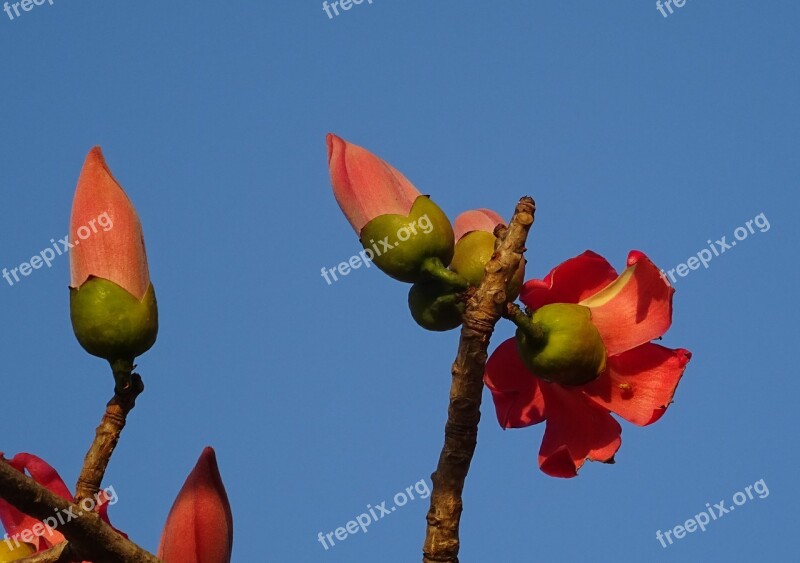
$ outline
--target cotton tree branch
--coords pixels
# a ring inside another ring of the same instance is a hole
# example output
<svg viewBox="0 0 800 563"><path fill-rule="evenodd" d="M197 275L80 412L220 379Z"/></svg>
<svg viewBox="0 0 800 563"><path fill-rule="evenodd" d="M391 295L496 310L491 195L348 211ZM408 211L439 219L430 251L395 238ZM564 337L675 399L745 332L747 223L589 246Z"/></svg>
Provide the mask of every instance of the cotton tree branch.
<svg viewBox="0 0 800 563"><path fill-rule="evenodd" d="M528 232L534 220L535 204L531 197L523 197L519 202L508 228L500 227L494 231L498 238L493 256L486 266L484 278L479 287L469 295L463 320L457 356L453 365L448 418L445 428L445 441L436 471L432 475L433 488L430 507L427 517L427 530L423 553L423 563L458 563L460 518L462 510L462 491L476 445L482 395L484 370L487 359L490 337L508 302L507 285L523 257Z"/></svg>
<svg viewBox="0 0 800 563"><path fill-rule="evenodd" d="M17 560L16 563L68 563L75 560L71 553L69 542L65 541L43 552L38 553L34 555Z"/></svg>
<svg viewBox="0 0 800 563"><path fill-rule="evenodd" d="M5 460L0 460L0 497L22 512L40 520L53 516L56 512L63 516L64 523L59 525L57 530L69 540L68 549L73 560L90 561L97 563L162 563L156 557L121 535L100 519L94 511L86 512L77 504L72 503L51 492L11 466ZM61 561L58 559L35 559L27 558L32 561Z"/></svg>
<svg viewBox="0 0 800 563"><path fill-rule="evenodd" d="M93 497L100 491L103 478L112 454L118 442L129 412L134 408L136 399L144 389L141 377L137 374L130 373L134 366L130 364L124 366L115 366L115 378L119 372L127 370L127 374L123 374L127 379L127 387L118 386L114 396L107 405L105 413L96 431L95 438L85 457L83 467L76 485L76 502Z"/></svg>

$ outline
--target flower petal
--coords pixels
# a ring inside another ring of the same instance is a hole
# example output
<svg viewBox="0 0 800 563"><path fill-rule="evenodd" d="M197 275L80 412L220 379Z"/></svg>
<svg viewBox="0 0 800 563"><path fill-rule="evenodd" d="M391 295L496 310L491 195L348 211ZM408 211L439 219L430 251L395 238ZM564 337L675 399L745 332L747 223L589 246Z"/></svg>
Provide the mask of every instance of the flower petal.
<svg viewBox="0 0 800 563"><path fill-rule="evenodd" d="M542 383L541 388L545 398L547 422L544 436L539 454L539 464L542 471L551 476L566 478L574 477L587 459L613 464L613 459L621 444L621 428L618 422L604 409L591 402L576 388L567 388L554 383Z"/></svg>
<svg viewBox="0 0 800 563"><path fill-rule="evenodd" d="M617 274L613 267L601 256L588 250L582 254L568 260L557 266L542 280L529 280L523 287L520 298L525 305L532 309L536 309L551 303L576 303L596 293L616 279Z"/></svg>
<svg viewBox="0 0 800 563"><path fill-rule="evenodd" d="M492 395L499 423L504 428L519 428L541 423L544 419L544 398L540 389L540 381L524 365L518 352L515 338L511 338L502 343L488 359L485 371L484 380Z"/></svg>
<svg viewBox="0 0 800 563"><path fill-rule="evenodd" d="M332 134L327 134L329 170L335 198L351 225L359 236L364 226L377 216L388 214L408 215L414 202L421 194L405 176L393 167L364 148L350 143Z"/></svg>
<svg viewBox="0 0 800 563"><path fill-rule="evenodd" d="M589 307L592 313L592 321L599 330L609 356L629 350L662 336L670 326L672 317L672 298L674 291L664 275L647 256L638 251L631 251L627 260L628 267L616 280L598 293L582 300L580 304Z"/></svg>
<svg viewBox="0 0 800 563"><path fill-rule="evenodd" d="M20 453L6 462L20 473L26 473L38 483L59 496L71 502L73 498L67 487L54 468L37 456L26 453ZM13 538L26 531L32 531L34 526L40 524L39 520L21 512L4 500L0 498L0 520L9 537ZM32 538L31 544L35 546L37 552L62 542L65 538L62 534L50 528L45 528L43 535L31 534ZM3 456L0 452L0 460Z"/></svg>
<svg viewBox="0 0 800 563"><path fill-rule="evenodd" d="M504 219L497 213L489 209L481 208L483 209L471 210L461 213L455 220L453 225L455 240L457 241L469 232L476 231L484 231L492 233L497 225L505 225Z"/></svg>
<svg viewBox="0 0 800 563"><path fill-rule="evenodd" d="M582 387L582 391L593 401L633 423L642 426L652 424L663 416L674 395L677 386L691 357L691 353L684 349L671 349L655 344L647 343L626 352L608 358L608 367L605 373L596 380Z"/></svg>
<svg viewBox="0 0 800 563"><path fill-rule="evenodd" d="M168 516L162 535L158 551L158 557L167 563L230 563L233 535L233 520L226 492L220 476L214 450L207 446L179 493Z"/></svg>
<svg viewBox="0 0 800 563"><path fill-rule="evenodd" d="M70 226L70 240L74 247L70 251L71 287L78 288L91 276L102 278L116 283L140 300L144 297L150 283L150 279L141 225L135 209L125 192L109 170L99 147L94 147L88 155L80 175L73 202Z"/></svg>

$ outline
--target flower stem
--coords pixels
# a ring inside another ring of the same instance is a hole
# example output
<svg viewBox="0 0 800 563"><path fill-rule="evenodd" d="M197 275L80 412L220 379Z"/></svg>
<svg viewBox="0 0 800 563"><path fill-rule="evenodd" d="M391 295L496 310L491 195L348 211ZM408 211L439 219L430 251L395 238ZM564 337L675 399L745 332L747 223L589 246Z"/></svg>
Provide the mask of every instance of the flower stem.
<svg viewBox="0 0 800 563"><path fill-rule="evenodd" d="M469 288L468 281L455 272L447 268L439 258L435 257L429 257L423 263L421 271L432 281L436 282L445 289L450 289L458 291L463 291Z"/></svg>
<svg viewBox="0 0 800 563"><path fill-rule="evenodd" d="M519 306L513 303L508 303L503 316L511 321L528 337L528 341L533 345L539 344L542 346L546 345L547 335L542 325L532 321L531 317L521 310Z"/></svg>

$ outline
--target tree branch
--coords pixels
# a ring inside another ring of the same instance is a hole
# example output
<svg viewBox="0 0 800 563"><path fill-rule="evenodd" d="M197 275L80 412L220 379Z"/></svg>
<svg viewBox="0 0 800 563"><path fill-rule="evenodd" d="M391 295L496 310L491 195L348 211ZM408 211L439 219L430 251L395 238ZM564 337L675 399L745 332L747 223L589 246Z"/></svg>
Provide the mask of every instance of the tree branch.
<svg viewBox="0 0 800 563"><path fill-rule="evenodd" d="M100 490L105 471L125 425L128 413L134 408L136 399L144 389L141 377L137 374L128 372L130 384L125 388L118 388L114 396L107 405L104 415L97 429L95 438L85 457L82 470L76 485L76 502L89 498L94 498Z"/></svg>
<svg viewBox="0 0 800 563"><path fill-rule="evenodd" d="M71 553L69 542L65 541L45 551L17 560L16 563L68 563L75 560Z"/></svg>
<svg viewBox="0 0 800 563"><path fill-rule="evenodd" d="M90 561L97 563L162 563L156 557L116 532L113 528L101 520L94 511L86 512L77 504L72 503L51 492L11 466L4 460L0 460L0 497L22 512L40 520L53 516L54 512L59 512L65 521L57 528L70 542L65 548L75 560ZM27 558L32 561L59 561L59 559L35 559Z"/></svg>
<svg viewBox="0 0 800 563"><path fill-rule="evenodd" d="M464 316L457 356L453 365L448 418L445 428L445 441L436 471L432 475L433 490L427 520L426 538L423 550L423 563L458 563L460 518L462 511L462 492L476 445L483 386L483 378L490 338L497 323L506 307L508 282L518 267L524 251L528 232L534 220L535 204L532 198L526 196L520 200L508 228L498 227L494 232L498 238L493 256L486 266L484 278L479 287L469 295Z"/></svg>

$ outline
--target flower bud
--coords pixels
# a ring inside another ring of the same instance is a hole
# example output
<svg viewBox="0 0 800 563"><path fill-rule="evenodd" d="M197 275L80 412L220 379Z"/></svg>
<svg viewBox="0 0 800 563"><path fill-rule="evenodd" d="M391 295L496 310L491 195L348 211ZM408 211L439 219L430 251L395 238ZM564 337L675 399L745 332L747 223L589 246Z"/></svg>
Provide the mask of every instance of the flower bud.
<svg viewBox="0 0 800 563"><path fill-rule="evenodd" d="M591 318L591 311L586 307L574 304L557 303L544 306L536 310L531 319L531 325L537 329L536 333L521 325L516 334L517 344L524 363L533 374L545 380L572 386L582 385L593 381L605 370L607 353L601 337Z"/></svg>
<svg viewBox="0 0 800 563"><path fill-rule="evenodd" d="M465 304L457 291L442 288L440 284L434 283L417 283L412 286L408 298L409 308L414 319L421 327L431 331L447 331L458 327L462 322L462 318L465 308Z"/></svg>
<svg viewBox="0 0 800 563"><path fill-rule="evenodd" d="M454 256L449 267L468 281L469 285L477 287L483 279L486 265L494 254L496 239L493 233L496 226L505 223L497 213L487 209L481 209L464 212L456 218L454 226L457 241L456 242ZM524 280L525 268L525 261L524 256L508 285L508 298L513 301L518 296Z"/></svg>
<svg viewBox="0 0 800 563"><path fill-rule="evenodd" d="M232 551L233 535L233 518L227 495L219 471L214 450L208 446L203 452L179 493L169 513L159 545L157 556L166 563L230 563Z"/></svg>
<svg viewBox="0 0 800 563"><path fill-rule="evenodd" d="M398 170L366 149L351 143L333 134L326 136L330 177L334 195L341 209L358 236L365 225L378 216L388 214L407 214L420 193L412 183Z"/></svg>
<svg viewBox="0 0 800 563"><path fill-rule="evenodd" d="M70 293L70 306L73 328L79 342L89 353L112 361L123 360L129 362L149 349L157 339L158 315L154 289L150 279L141 225L135 209L122 188L110 172L99 147L94 147L87 157L79 178L73 202L70 231L73 247L70 253L71 276Z"/></svg>

